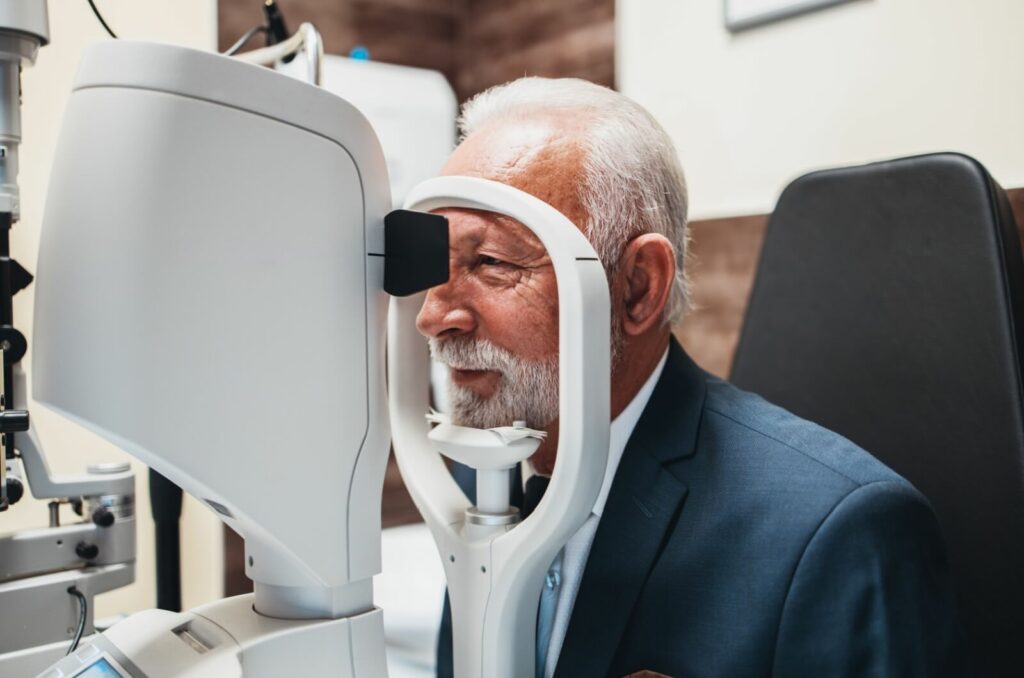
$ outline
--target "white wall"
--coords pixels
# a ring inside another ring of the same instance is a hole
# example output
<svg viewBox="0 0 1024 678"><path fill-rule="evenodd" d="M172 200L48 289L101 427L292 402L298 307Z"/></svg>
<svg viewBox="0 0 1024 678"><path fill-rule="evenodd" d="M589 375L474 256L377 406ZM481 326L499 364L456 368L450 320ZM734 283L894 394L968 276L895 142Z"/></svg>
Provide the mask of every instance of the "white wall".
<svg viewBox="0 0 1024 678"><path fill-rule="evenodd" d="M679 150L690 185L692 214L696 218L770 212L783 186L808 170L938 150L958 150L977 157L1004 187L1024 187L1024 39L1024 3L1020 0L862 0L733 35L723 26L723 0L617 0L617 80L620 90L649 109L671 134Z"/></svg>
<svg viewBox="0 0 1024 678"><path fill-rule="evenodd" d="M11 230L12 255L34 272L48 175L61 120L77 65L84 47L107 38L84 0L53 0L49 1L51 44L41 49L36 64L24 72L23 81L23 138L19 181L22 200L22 220ZM111 27L120 36L133 39L156 40L207 49L216 47L216 0L105 0L97 3ZM220 523L206 507L187 498L182 524L183 580L183 602L186 608L221 596L223 564ZM98 461L131 460L111 445L37 406L30 413L42 438L49 463L55 472L82 472L87 464ZM96 615L102 617L152 607L155 603L154 549L145 467L133 461L137 477L138 558L136 584L98 597ZM0 532L47 525L46 503L27 498L0 515ZM31 340L33 299L32 286L16 296L14 308L15 323ZM22 363L30 370L31 352Z"/></svg>

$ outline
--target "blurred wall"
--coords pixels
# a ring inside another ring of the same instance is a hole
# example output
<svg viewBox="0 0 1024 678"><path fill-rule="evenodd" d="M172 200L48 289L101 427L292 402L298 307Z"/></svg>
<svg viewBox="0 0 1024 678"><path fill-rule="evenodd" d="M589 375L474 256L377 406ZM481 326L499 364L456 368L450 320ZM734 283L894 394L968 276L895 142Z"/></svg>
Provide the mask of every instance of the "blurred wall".
<svg viewBox="0 0 1024 678"><path fill-rule="evenodd" d="M376 0L278 0L278 4L292 30L302 21L312 21L322 33L327 53L346 55L356 45L366 46L375 61L434 69L446 75L461 102L491 85L503 83L527 74L554 77L580 77L611 86L614 79L614 0ZM262 0L219 0L219 45L225 50L250 28L262 23Z"/></svg>
<svg viewBox="0 0 1024 678"><path fill-rule="evenodd" d="M1018 0L953 1L949 0L859 0L734 35L724 29L721 0L682 2L674 0L618 1L617 6L617 82L621 91L651 110L675 140L690 182L694 219L770 212L783 186L797 176L813 169L938 150L957 150L976 156L1005 187L1024 186L1024 130L1019 113L1024 107L1020 71L1024 58L1024 4Z"/></svg>
<svg viewBox="0 0 1024 678"><path fill-rule="evenodd" d="M109 39L84 1L49 1L51 43L40 50L36 64L23 72L23 139L19 179L23 215L11 233L12 255L31 271L35 271L45 193L59 128L71 89L71 82L84 48L94 43ZM91 462L130 460L137 475L136 496L138 547L136 582L131 586L97 597L97 618L153 607L155 603L154 544L147 486L147 469L106 442L41 407L30 405L33 423L39 432L52 470L57 473L80 473ZM205 49L216 46L216 8L214 0L102 0L97 4L111 28L123 38L163 41ZM183 605L190 607L221 596L220 523L207 508L188 497L183 510L182 534L183 574ZM28 496L0 516L0 532L47 526L47 505ZM14 311L15 325L32 341L33 285L15 296ZM23 363L31 376L31 348ZM70 520L73 514L65 509L64 520Z"/></svg>
<svg viewBox="0 0 1024 678"><path fill-rule="evenodd" d="M925 0L860 0L735 34L724 29L722 1L620 0L617 4L616 80L620 90L650 110L672 136L681 157L690 189L695 310L676 331L697 362L714 373L727 377L757 265L765 224L781 190L789 181L810 170L940 150L960 150L978 158L1008 190L1024 186L1024 130L1018 111L1024 109L1024 89L1018 86L1024 51L1019 29L1024 23L1024 4L1016 0L988 0L974 3ZM1024 191L1011 191L1019 222L1024 218Z"/></svg>
<svg viewBox="0 0 1024 678"><path fill-rule="evenodd" d="M463 4L454 0L276 0L289 29L293 32L301 22L308 21L315 25L323 38L326 54L347 55L355 45L369 46L373 60L438 70L454 82L458 17ZM219 48L224 51L249 29L264 23L263 0L219 0L218 6ZM262 37L255 37L248 49L265 44Z"/></svg>

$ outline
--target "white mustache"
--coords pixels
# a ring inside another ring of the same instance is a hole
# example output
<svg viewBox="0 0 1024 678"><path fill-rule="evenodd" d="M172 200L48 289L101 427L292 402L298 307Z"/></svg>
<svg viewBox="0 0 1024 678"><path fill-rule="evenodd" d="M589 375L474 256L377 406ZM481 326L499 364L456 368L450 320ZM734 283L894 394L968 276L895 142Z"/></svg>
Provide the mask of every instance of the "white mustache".
<svg viewBox="0 0 1024 678"><path fill-rule="evenodd" d="M454 369L496 371L502 374L512 373L517 366L521 365L524 361L505 349L498 346L487 340L459 338L441 340L434 338L429 338L430 353L433 359Z"/></svg>

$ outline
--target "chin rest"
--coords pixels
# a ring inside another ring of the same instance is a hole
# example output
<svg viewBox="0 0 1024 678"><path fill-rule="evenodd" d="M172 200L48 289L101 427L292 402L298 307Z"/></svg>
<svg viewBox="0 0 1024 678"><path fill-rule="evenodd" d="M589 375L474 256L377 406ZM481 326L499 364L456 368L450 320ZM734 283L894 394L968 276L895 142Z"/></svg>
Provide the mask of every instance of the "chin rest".
<svg viewBox="0 0 1024 678"><path fill-rule="evenodd" d="M977 676L1020 675L1024 661L1020 635L1024 629L1024 401L1021 382L1024 276L1020 241L1006 194L978 162L960 154L944 153L812 173L795 180L783 193L768 225L763 250L734 365L732 382L853 440L913 483L932 503L942 528L960 596L960 608Z"/></svg>

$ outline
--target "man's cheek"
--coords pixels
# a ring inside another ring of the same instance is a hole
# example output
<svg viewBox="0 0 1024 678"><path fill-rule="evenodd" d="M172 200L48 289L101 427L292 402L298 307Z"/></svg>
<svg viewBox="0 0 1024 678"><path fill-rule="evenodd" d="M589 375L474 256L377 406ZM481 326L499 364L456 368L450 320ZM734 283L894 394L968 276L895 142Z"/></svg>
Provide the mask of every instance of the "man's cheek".
<svg viewBox="0 0 1024 678"><path fill-rule="evenodd" d="M557 287L538 276L526 276L513 289L514 293L526 309L533 313L553 321L557 324L558 307L557 296Z"/></svg>

